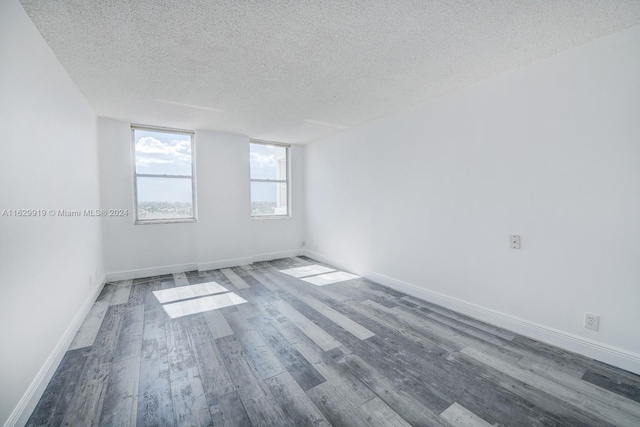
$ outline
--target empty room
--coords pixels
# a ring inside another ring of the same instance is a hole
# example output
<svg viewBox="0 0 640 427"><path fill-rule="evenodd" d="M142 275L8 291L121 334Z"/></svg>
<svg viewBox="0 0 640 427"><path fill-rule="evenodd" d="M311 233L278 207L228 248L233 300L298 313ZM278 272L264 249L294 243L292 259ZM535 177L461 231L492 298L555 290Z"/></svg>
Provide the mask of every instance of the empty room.
<svg viewBox="0 0 640 427"><path fill-rule="evenodd" d="M0 0L0 122L3 132L0 160L0 426L640 426L640 4L639 0L319 1L273 0Z"/></svg>

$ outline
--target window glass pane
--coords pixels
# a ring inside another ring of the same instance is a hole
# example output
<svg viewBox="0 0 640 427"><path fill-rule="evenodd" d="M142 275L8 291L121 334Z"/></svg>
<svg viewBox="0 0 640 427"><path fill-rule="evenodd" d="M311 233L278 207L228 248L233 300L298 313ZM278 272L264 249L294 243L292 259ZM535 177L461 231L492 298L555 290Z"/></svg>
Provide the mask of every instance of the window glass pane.
<svg viewBox="0 0 640 427"><path fill-rule="evenodd" d="M192 170L191 135L170 133L146 130L134 129L136 168L136 174L155 174L186 175L191 176Z"/></svg>
<svg viewBox="0 0 640 427"><path fill-rule="evenodd" d="M250 169L251 179L271 179L286 180L286 155L287 151L286 147L250 143Z"/></svg>
<svg viewBox="0 0 640 427"><path fill-rule="evenodd" d="M251 182L251 200L252 216L279 215L288 215L287 208L287 183Z"/></svg>
<svg viewBox="0 0 640 427"><path fill-rule="evenodd" d="M160 219L183 218L193 218L192 183L191 179L174 178L157 178L137 177L138 219L141 220Z"/></svg>

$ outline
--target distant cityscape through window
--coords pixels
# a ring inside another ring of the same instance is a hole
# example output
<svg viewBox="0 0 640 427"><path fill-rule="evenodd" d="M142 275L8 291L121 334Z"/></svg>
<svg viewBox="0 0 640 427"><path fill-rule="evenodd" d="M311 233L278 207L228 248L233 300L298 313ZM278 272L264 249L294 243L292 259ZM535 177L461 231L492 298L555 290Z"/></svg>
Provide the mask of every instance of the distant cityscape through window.
<svg viewBox="0 0 640 427"><path fill-rule="evenodd" d="M251 212L253 217L284 216L289 216L288 175L288 156L289 146L252 140L250 147L251 203Z"/></svg>
<svg viewBox="0 0 640 427"><path fill-rule="evenodd" d="M187 131L171 131L150 128L132 127L135 153L136 218L138 223L149 222L166 222L170 221L195 219L194 205L193 158L193 134Z"/></svg>

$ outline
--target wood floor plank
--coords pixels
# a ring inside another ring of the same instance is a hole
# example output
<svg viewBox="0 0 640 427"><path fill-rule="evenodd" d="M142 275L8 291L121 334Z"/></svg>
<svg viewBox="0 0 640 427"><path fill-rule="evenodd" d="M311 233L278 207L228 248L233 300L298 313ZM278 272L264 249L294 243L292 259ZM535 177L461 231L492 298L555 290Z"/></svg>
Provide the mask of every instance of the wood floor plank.
<svg viewBox="0 0 640 427"><path fill-rule="evenodd" d="M557 398L576 406L589 413L608 422L622 426L632 426L635 422L633 416L604 404L599 404L572 390L568 387L516 366L503 362L498 359L469 347L460 352L473 358L486 365L491 367L554 396ZM635 417L636 422L639 417Z"/></svg>
<svg viewBox="0 0 640 427"><path fill-rule="evenodd" d="M444 411L441 415L441 417L453 425L463 427L490 427L491 425L461 405L456 402Z"/></svg>
<svg viewBox="0 0 640 427"><path fill-rule="evenodd" d="M608 375L590 370L587 370L581 379L590 383L611 391L617 394L640 403L640 387L629 382L625 381L625 379L618 376Z"/></svg>
<svg viewBox="0 0 640 427"><path fill-rule="evenodd" d="M346 316L314 298L309 296L302 297L303 302L334 322L341 327L361 340L369 338L376 334Z"/></svg>
<svg viewBox="0 0 640 427"><path fill-rule="evenodd" d="M110 426L132 426L136 424L137 420L140 362L140 356L114 362L111 368L110 374L100 418L99 425Z"/></svg>
<svg viewBox="0 0 640 427"><path fill-rule="evenodd" d="M126 307L123 305L116 305L108 308L101 326L95 339L94 344L91 348L91 355L96 356L106 356L108 361L111 362L115 354L118 345L120 334L122 330L122 324Z"/></svg>
<svg viewBox="0 0 640 427"><path fill-rule="evenodd" d="M167 350L170 372L176 372L185 371L196 366L196 362L194 352L190 340L189 333L189 329L191 321L188 317L179 317L181 318L170 319L166 321L166 334Z"/></svg>
<svg viewBox="0 0 640 427"><path fill-rule="evenodd" d="M376 426L401 427L410 427L412 426L408 423L387 405L386 403L376 396L376 397L367 402L359 407L358 410L363 418L370 424Z"/></svg>
<svg viewBox="0 0 640 427"><path fill-rule="evenodd" d="M525 369L570 389L581 395L588 396L592 401L601 403L609 406L617 411L623 412L640 419L640 403L629 399L625 397L591 383L578 379L543 365L533 362L527 365Z"/></svg>
<svg viewBox="0 0 640 427"><path fill-rule="evenodd" d="M356 406L352 405L346 397L331 382L325 382L305 392L315 405L332 425L339 426L362 427L372 427L361 415Z"/></svg>
<svg viewBox="0 0 640 427"><path fill-rule="evenodd" d="M509 344L494 342L497 346L488 346L477 340L473 343L474 347L499 357L509 362L516 363L523 358L532 359L539 363L579 378L583 375L586 370L584 363L576 359L573 354L567 352L523 337L518 336L507 340ZM407 307L413 307L412 314L417 314L437 320L438 316L431 316L435 312L451 318L465 317L446 309L413 297L405 296L400 301ZM504 335L504 330L485 324L484 330L498 336ZM479 325L483 322L473 321ZM514 334L507 334L508 338ZM474 322L466 322L471 324Z"/></svg>
<svg viewBox="0 0 640 427"><path fill-rule="evenodd" d="M468 343L462 342L455 337L448 336L444 334L436 334L436 331L424 328L420 331L416 330L416 326L408 323L403 323L393 314L385 310L385 307L370 300L366 300L352 306L353 309L381 324L397 334L405 337L409 340L418 343L425 348L430 349L439 345L449 351L455 351L466 347ZM425 332L429 331L430 335Z"/></svg>
<svg viewBox="0 0 640 427"><path fill-rule="evenodd" d="M166 336L166 315L161 308L157 307L153 310L145 311L140 365L137 420L137 425L169 426L173 424L173 406L171 394L167 345Z"/></svg>
<svg viewBox="0 0 640 427"><path fill-rule="evenodd" d="M210 412L214 426L219 427L251 427L252 425L240 398L237 392L233 392L219 397L213 400L210 405Z"/></svg>
<svg viewBox="0 0 640 427"><path fill-rule="evenodd" d="M510 341L515 337L515 334L503 329L499 328L460 314L440 306L423 301L413 297L405 296L399 299L400 304L413 307L425 307L429 313L447 317L449 318L487 332L504 339Z"/></svg>
<svg viewBox="0 0 640 427"><path fill-rule="evenodd" d="M194 366L183 371L175 371L170 373L171 391L173 404L174 422L174 426L213 426L208 404L205 396L198 369Z"/></svg>
<svg viewBox="0 0 640 427"><path fill-rule="evenodd" d="M430 354L422 350L416 351L409 349L407 343L400 344L386 341L381 336L375 336L368 340L353 342L350 348L356 355L365 361L377 372L382 373L393 382L394 389L401 393L406 393L424 405L432 412L439 413L451 404L459 393L464 390L466 377L448 372L442 372L434 362L438 362L438 358L426 357ZM356 377L362 382L367 382L367 377ZM424 381L427 377L430 381Z"/></svg>
<svg viewBox="0 0 640 427"><path fill-rule="evenodd" d="M138 404L137 415L137 425L148 426L172 426L174 421L173 404L169 372L169 366L166 354L151 358L141 358L139 380Z"/></svg>
<svg viewBox="0 0 640 427"><path fill-rule="evenodd" d="M78 349L67 351L54 375L49 383L26 425L29 426L46 426L61 425L64 416L68 406L73 396L74 391L78 384L87 362L88 352L86 348Z"/></svg>
<svg viewBox="0 0 640 427"><path fill-rule="evenodd" d="M26 425L223 425L256 426L343 425L355 426L388 425L537 425L554 426L579 425L603 427L640 425L640 376L494 326L360 278L319 287L279 271L311 265L329 266L304 257L266 261L223 270L195 271L142 278L105 285Z"/></svg>
<svg viewBox="0 0 640 427"><path fill-rule="evenodd" d="M202 314L207 324L213 339L216 339L231 335L233 334L233 331L220 310L209 310L202 313Z"/></svg>
<svg viewBox="0 0 640 427"><path fill-rule="evenodd" d="M264 273L264 269L254 268L254 269L245 271L247 275L253 278L253 280L257 281L272 292L279 290L279 287L271 280L266 277Z"/></svg>
<svg viewBox="0 0 640 427"><path fill-rule="evenodd" d="M113 285L114 287L114 293L112 298L110 302L110 305L124 304L128 302L129 298L131 292L132 280L126 280L121 282L117 285Z"/></svg>
<svg viewBox="0 0 640 427"><path fill-rule="evenodd" d="M273 395L279 403L286 415L294 426L331 426L326 419L287 371L286 371L265 380Z"/></svg>
<svg viewBox="0 0 640 427"><path fill-rule="evenodd" d="M119 335L118 342L115 352L114 358L114 362L140 356L142 347L142 339L144 323L144 305L139 305L126 308L123 313L122 322L122 329Z"/></svg>
<svg viewBox="0 0 640 427"><path fill-rule="evenodd" d="M290 276L283 274L271 267L256 270L258 274L262 274L264 282L270 282L285 289L293 295L297 295L296 291L311 295L321 300L321 296L327 297L340 302L346 301L350 299L349 297L341 294L332 290L332 287L327 286L323 287L317 287L298 280Z"/></svg>
<svg viewBox="0 0 640 427"><path fill-rule="evenodd" d="M493 339L486 341L483 336L476 334L467 334L464 331L443 323L430 316L432 312L428 310L415 310L405 306L403 310L396 307L389 312L396 313L399 320L408 324L412 324L419 325L426 333L433 334L437 343L451 351L451 347L446 342L446 337L452 338L458 346L471 345L510 363L516 363L522 358L524 353L515 348L513 341L497 341ZM460 350L456 347L454 351Z"/></svg>
<svg viewBox="0 0 640 427"><path fill-rule="evenodd" d="M194 356L200 375L207 402L211 403L214 399L235 391L235 387L231 379L228 371L223 361L215 341L211 335L204 319L198 315L194 317L189 330L190 341L193 346Z"/></svg>
<svg viewBox="0 0 640 427"><path fill-rule="evenodd" d="M221 269L221 271L237 289L245 289L250 287L245 281L236 274L233 270L229 268Z"/></svg>
<svg viewBox="0 0 640 427"><path fill-rule="evenodd" d="M342 344L336 340L330 335L307 318L298 311L284 301L279 301L272 304L285 316L295 324L298 328L321 348L326 351L339 347Z"/></svg>
<svg viewBox="0 0 640 427"><path fill-rule="evenodd" d="M109 376L111 369L111 361L112 355L90 355L85 366L78 385L68 406L61 424L65 426L85 426L98 425L101 414Z"/></svg>
<svg viewBox="0 0 640 427"><path fill-rule="evenodd" d="M186 273L174 273L173 275L173 279L176 287L188 286L190 284L185 274Z"/></svg>
<svg viewBox="0 0 640 427"><path fill-rule="evenodd" d="M216 340L226 366L230 373L247 414L253 425L258 426L280 426L289 425L289 421L268 387L250 360L244 357L244 352L241 345L233 335Z"/></svg>
<svg viewBox="0 0 640 427"><path fill-rule="evenodd" d="M390 294L376 289L371 289L362 283L361 279L348 281L348 284L341 284L332 288L335 292L340 293L349 298L357 301L370 300L375 302L388 308L392 308L397 306L398 302L397 298Z"/></svg>
<svg viewBox="0 0 640 427"><path fill-rule="evenodd" d="M365 327L309 294L323 295L319 293L315 293L309 289L301 289L290 284L288 279L280 277L270 272L263 274L259 271L255 271L251 274L256 278L264 283L271 283L271 289L275 291L282 290L302 301L306 304L326 317L353 335L360 339L366 339L376 334Z"/></svg>
<svg viewBox="0 0 640 427"><path fill-rule="evenodd" d="M162 281L155 279L154 280L150 280L136 284L135 281L131 288L131 291L129 295L129 299L127 303L128 306L132 306L141 305L145 304L148 299L150 294L161 286Z"/></svg>
<svg viewBox="0 0 640 427"><path fill-rule="evenodd" d="M249 320L255 331L261 336L263 340L271 349L273 354L277 357L281 364L303 390L307 390L325 381L325 378L301 355L299 351L292 346L273 324L270 320L259 317L255 317Z"/></svg>
<svg viewBox="0 0 640 427"><path fill-rule="evenodd" d="M100 301L95 302L73 340L68 350L74 350L79 348L86 347L93 345L96 337L104 319L104 317L110 304L110 300L113 291L111 291L111 295Z"/></svg>
<svg viewBox="0 0 640 427"><path fill-rule="evenodd" d="M554 420L556 425L582 425L586 426L597 425L600 427L609 427L613 425L597 417L591 415L568 403L558 399L554 396L520 381L510 376L499 371L485 366L470 358L468 358L463 354L456 354L449 357L462 365L466 364L469 370L474 370L481 376L483 380L490 381L513 394L519 396L527 404L538 408L542 408L547 413L550 420Z"/></svg>
<svg viewBox="0 0 640 427"><path fill-rule="evenodd" d="M239 313L232 313L226 317L234 332L234 334L244 349L246 356L250 358L263 379L265 379L284 372L284 368L259 335L255 331L249 322Z"/></svg>
<svg viewBox="0 0 640 427"><path fill-rule="evenodd" d="M316 368L332 385L335 388L356 408L373 399L375 395L369 388L356 377L345 371L340 371L330 364L322 363L318 363L314 365Z"/></svg>
<svg viewBox="0 0 640 427"><path fill-rule="evenodd" d="M394 385L392 380L388 379L385 375L391 373L378 370L374 368L359 357L353 354L346 356L341 363L342 367L363 383L390 407L404 418L410 425L421 425L444 426L446 425L436 413L419 401L415 399L409 394L399 389ZM397 381L397 377L393 378Z"/></svg>

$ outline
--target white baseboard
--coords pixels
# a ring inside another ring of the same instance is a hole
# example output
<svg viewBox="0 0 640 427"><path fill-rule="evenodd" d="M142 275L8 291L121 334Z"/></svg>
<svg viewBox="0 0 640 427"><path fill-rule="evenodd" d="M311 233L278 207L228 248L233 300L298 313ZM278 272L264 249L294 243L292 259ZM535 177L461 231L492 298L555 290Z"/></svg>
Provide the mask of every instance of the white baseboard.
<svg viewBox="0 0 640 427"><path fill-rule="evenodd" d="M640 355L566 332L532 322L478 305L433 291L374 272L368 272L363 275L370 280L401 292L444 307L525 336L560 347L635 373L640 375Z"/></svg>
<svg viewBox="0 0 640 427"><path fill-rule="evenodd" d="M117 272L109 273L105 275L107 282L134 279L168 274L179 273L187 271L198 270L198 264L194 263L190 263L188 264L184 264L165 266L156 267L141 269Z"/></svg>
<svg viewBox="0 0 640 427"><path fill-rule="evenodd" d="M302 249L298 249L294 250L285 251L269 253L254 255L252 258L252 262L256 262L267 261L284 258L289 258L298 256L302 253Z"/></svg>
<svg viewBox="0 0 640 427"><path fill-rule="evenodd" d="M215 269L228 268L243 265L247 265L252 263L253 261L252 257L244 257L242 258L231 259L225 260L215 261L200 263L197 266L198 271L215 270Z"/></svg>
<svg viewBox="0 0 640 427"><path fill-rule="evenodd" d="M4 427L24 426L28 420L49 383L76 334L101 291L105 283L105 275L103 274L100 280L86 300L67 328L51 353L6 421Z"/></svg>
<svg viewBox="0 0 640 427"><path fill-rule="evenodd" d="M296 256L300 255L301 250L291 250L289 251L275 252L255 255L251 257L247 257L206 262L174 265L124 271L108 273L104 276L106 282L125 280L177 273L196 270L201 271L211 270L246 265L256 262Z"/></svg>

